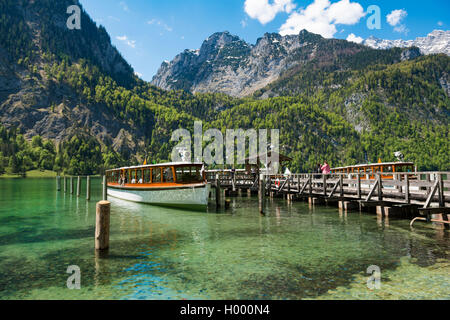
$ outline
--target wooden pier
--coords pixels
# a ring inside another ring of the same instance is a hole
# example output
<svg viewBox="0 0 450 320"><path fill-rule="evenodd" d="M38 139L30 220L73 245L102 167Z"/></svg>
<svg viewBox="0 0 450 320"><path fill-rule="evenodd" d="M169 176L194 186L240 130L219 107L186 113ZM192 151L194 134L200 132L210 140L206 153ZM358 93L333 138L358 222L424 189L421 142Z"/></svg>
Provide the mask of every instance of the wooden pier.
<svg viewBox="0 0 450 320"><path fill-rule="evenodd" d="M213 183L213 187L219 184L220 188L235 191L245 189L250 190L256 193L261 186L265 192L259 192L260 196L283 197L289 200L307 201L311 204L320 204L335 205L344 210L356 209L356 210L373 212L385 217L414 218L423 216L426 222L440 222L449 226L449 221L446 214L450 214L450 172L425 172L403 173L350 174L309 174L273 175L269 176L247 173L243 170L238 170L234 173L229 170L220 171L216 170L206 172L207 180Z"/></svg>

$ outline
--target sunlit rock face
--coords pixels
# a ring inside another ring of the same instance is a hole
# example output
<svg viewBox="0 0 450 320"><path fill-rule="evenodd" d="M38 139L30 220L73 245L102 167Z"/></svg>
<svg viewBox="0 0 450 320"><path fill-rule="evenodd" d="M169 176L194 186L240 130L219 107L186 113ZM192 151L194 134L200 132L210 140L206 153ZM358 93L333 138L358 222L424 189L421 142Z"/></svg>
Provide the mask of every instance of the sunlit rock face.
<svg viewBox="0 0 450 320"><path fill-rule="evenodd" d="M314 57L318 42L327 41L320 36L303 30L297 35L282 36L276 33L266 34L257 40L255 45L249 44L238 37L226 32L216 33L205 40L199 50L186 50L175 57L173 61L163 63L152 81L153 84L164 89L181 89L196 92L220 92L239 97L246 96L278 79L282 72L292 67L308 61Z"/></svg>

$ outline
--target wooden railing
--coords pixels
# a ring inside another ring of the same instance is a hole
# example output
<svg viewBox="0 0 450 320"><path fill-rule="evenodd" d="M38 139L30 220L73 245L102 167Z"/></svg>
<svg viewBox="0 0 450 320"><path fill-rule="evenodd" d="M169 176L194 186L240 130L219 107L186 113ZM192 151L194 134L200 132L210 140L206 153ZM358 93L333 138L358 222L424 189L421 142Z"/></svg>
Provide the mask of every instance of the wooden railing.
<svg viewBox="0 0 450 320"><path fill-rule="evenodd" d="M424 208L436 207L450 207L450 172L416 172L412 173L398 173L346 174L307 174L277 175L263 176L266 183L265 189L269 192L295 194L302 196L318 196L324 198L346 198L351 200L380 201L408 204L417 204ZM233 175L232 171L208 171L206 175L209 182L213 182L219 179L222 188L252 188L256 190L259 186L260 176L254 173L250 175L244 171L236 171Z"/></svg>

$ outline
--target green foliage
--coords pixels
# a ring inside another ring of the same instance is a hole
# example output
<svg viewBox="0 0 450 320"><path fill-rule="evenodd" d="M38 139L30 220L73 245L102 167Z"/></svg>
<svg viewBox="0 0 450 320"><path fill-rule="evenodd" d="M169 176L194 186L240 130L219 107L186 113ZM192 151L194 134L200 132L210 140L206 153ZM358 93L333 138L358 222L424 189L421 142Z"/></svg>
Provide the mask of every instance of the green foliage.
<svg viewBox="0 0 450 320"><path fill-rule="evenodd" d="M164 91L136 78L130 66L111 45L109 36L103 27L97 27L84 11L82 15L82 30L70 30L58 24L72 0L52 1L0 0L0 47L5 49L11 67L27 69L30 78L39 79L43 73L41 84L49 92L56 92L58 88L69 89L80 104L91 110L106 109L123 125L135 129L146 142L146 146L138 145L134 151L124 148L114 151L112 141L102 141L74 124L72 132L77 132L56 145L35 135L29 142L17 129L0 126L0 172L21 173L31 170L53 170L78 175L101 173L106 168L137 164L145 154L149 162L168 161L174 143L170 141L172 132L180 127L193 131L194 120L203 120L204 129L215 128L222 130L235 128L280 129L281 152L295 159L290 166L291 171L309 171L326 160L333 166L349 165L364 162L366 153L370 161L394 160L394 151L402 151L408 160L416 162L420 170L449 170L449 131L450 101L441 84L441 79L450 75L450 58L444 55L434 55L401 62L401 55L404 49L377 50L340 40L328 40L310 33L300 33L303 43L310 43L289 58L306 62L287 71L276 81L247 98L239 99L216 93L194 94L181 90ZM237 68L239 59L228 58L246 56L249 49L233 43L219 54L225 64ZM30 23L23 15L32 11L39 24ZM22 97L24 104L35 105L36 96ZM187 87L192 78L188 75L179 81L181 88ZM49 101L49 109L53 113L61 101ZM283 49L277 46L272 54L280 54Z"/></svg>

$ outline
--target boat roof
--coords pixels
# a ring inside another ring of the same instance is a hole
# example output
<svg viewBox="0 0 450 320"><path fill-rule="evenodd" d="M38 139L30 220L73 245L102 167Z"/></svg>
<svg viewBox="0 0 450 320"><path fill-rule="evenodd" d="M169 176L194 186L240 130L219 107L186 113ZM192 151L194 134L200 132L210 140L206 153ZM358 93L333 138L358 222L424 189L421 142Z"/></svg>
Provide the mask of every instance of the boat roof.
<svg viewBox="0 0 450 320"><path fill-rule="evenodd" d="M188 162L171 162L169 163L154 164L146 165L134 166L118 168L107 170L105 171L115 171L124 170L137 169L146 168L159 167L178 166L187 166L185 167L192 166L203 166L203 163L199 162L198 163Z"/></svg>
<svg viewBox="0 0 450 320"><path fill-rule="evenodd" d="M330 170L336 170L352 168L370 167L373 166L392 166L397 165L395 166L404 165L414 165L414 163L412 162L387 162L383 163L378 163L364 164L341 167L333 168Z"/></svg>

